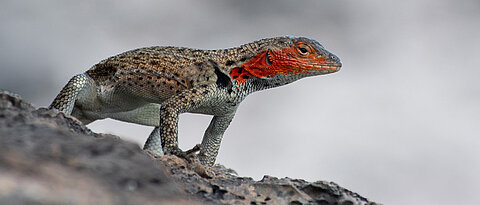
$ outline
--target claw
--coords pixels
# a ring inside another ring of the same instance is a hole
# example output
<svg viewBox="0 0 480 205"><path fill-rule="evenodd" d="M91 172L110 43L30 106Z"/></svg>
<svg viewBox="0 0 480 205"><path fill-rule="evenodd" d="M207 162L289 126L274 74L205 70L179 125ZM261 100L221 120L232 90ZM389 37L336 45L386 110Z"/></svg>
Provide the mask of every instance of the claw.
<svg viewBox="0 0 480 205"><path fill-rule="evenodd" d="M200 144L196 144L194 147L189 150L188 149L185 153L188 155L193 154L191 153L195 153L199 151L200 151L201 147L201 146Z"/></svg>
<svg viewBox="0 0 480 205"><path fill-rule="evenodd" d="M186 160L190 163L195 160L199 158L198 157L196 153L201 150L201 146L200 144L196 144L192 149L185 151L180 150L182 149L177 148L173 151L165 152L174 155L175 155Z"/></svg>

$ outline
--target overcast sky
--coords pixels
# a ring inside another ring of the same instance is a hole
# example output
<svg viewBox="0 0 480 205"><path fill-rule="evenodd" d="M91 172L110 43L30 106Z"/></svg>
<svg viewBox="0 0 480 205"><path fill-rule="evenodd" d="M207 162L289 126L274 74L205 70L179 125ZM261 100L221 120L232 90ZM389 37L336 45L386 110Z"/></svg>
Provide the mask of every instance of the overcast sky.
<svg viewBox="0 0 480 205"><path fill-rule="evenodd" d="M303 178L311 181L320 180L333 181L372 200L388 204L480 204L480 191L480 2L476 0L416 0L394 1L376 0L354 1L337 0L327 1L185 1L144 1L69 1L3 0L0 7L0 88L14 91L39 107L46 107L72 75L83 72L102 59L134 48L157 45L171 45L210 49L233 47L266 37L289 35L305 36L316 39L342 60L344 66L339 73L308 78L283 87L252 94L240 105L236 116L224 137L217 162L234 169L242 176L250 176L260 180L264 174L280 177ZM143 145L152 128L105 119L88 125L96 132L112 133ZM188 149L200 142L211 116L185 114L181 116L179 138L181 148Z"/></svg>

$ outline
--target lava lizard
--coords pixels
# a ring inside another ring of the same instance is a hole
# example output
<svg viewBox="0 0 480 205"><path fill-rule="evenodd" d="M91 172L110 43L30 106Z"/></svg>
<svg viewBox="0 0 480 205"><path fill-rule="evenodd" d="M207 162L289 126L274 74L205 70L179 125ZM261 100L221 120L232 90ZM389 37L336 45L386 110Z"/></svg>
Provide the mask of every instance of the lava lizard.
<svg viewBox="0 0 480 205"><path fill-rule="evenodd" d="M223 135L233 118L240 102L249 94L257 91L284 85L305 77L333 73L340 69L341 63L338 57L326 50L323 46L313 39L302 37L285 36L264 39L229 49L205 50L176 47L150 47L131 50L103 60L82 74L74 75L49 106L75 117L86 124L99 119L109 118L155 127L143 147L156 155L171 154L182 156L188 154L178 147L177 133L179 114L187 112L214 115L204 134L198 156L202 164L212 166L215 162Z"/></svg>

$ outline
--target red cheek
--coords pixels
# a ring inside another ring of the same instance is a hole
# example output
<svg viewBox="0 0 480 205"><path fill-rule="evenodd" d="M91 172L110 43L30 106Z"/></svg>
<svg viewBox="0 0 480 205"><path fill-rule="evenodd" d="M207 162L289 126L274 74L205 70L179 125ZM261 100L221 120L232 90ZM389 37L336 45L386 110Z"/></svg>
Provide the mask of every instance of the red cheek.
<svg viewBox="0 0 480 205"><path fill-rule="evenodd" d="M278 74L278 68L277 70L278 64L274 61L273 60L273 64L269 65L267 62L267 54L270 52L274 52L272 51L266 51L256 55L256 56L249 61L241 65L243 69L247 72L249 76L246 78L253 77L270 77L275 75ZM271 56L274 53L270 53Z"/></svg>
<svg viewBox="0 0 480 205"><path fill-rule="evenodd" d="M272 77L276 75L281 74L298 73L303 71L299 69L294 68L300 66L293 66L300 63L296 61L293 61L291 55L295 50L291 48L286 48L281 51L266 51L258 54L250 60L246 62L239 67L233 68L230 72L230 76L235 80L240 83L244 83L248 79L254 77ZM272 64L267 64L267 55L270 55L270 57L273 62Z"/></svg>

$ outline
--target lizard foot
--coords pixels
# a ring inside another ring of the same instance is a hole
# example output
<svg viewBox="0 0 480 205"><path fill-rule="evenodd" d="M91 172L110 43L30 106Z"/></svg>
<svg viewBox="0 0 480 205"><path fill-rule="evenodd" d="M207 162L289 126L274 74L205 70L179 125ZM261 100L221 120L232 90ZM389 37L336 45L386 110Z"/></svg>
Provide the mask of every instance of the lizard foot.
<svg viewBox="0 0 480 205"><path fill-rule="evenodd" d="M192 170L200 176L204 178L210 179L212 178L216 175L212 168L201 163L200 158L203 154L197 154L197 152L201 150L201 146L202 145L198 144L191 149L186 151L183 151L177 147L175 148L170 148L170 150L164 152L169 154L170 155L174 155L178 157L177 159L180 158L185 160L186 161L181 160L183 165L183 166L187 167L191 170Z"/></svg>
<svg viewBox="0 0 480 205"><path fill-rule="evenodd" d="M164 153L175 155L186 160L190 163L193 161L199 160L198 159L197 152L200 151L202 145L198 144L191 149L186 151L182 151L181 149L177 147L174 151L167 151Z"/></svg>

